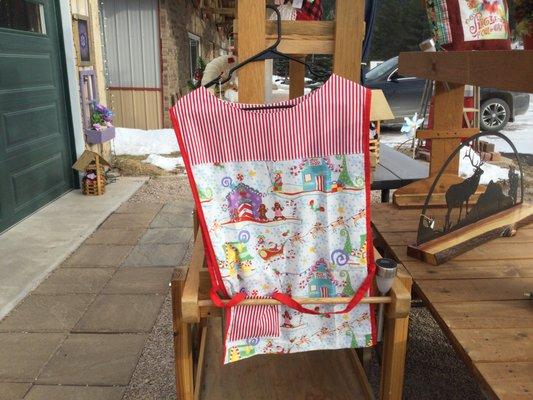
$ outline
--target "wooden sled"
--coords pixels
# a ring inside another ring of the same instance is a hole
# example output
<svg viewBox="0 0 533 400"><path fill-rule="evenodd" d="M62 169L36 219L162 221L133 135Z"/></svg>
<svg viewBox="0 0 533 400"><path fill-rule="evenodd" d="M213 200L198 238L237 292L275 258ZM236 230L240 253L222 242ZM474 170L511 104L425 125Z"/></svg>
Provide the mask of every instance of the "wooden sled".
<svg viewBox="0 0 533 400"><path fill-rule="evenodd" d="M279 355L262 355L228 365L222 366L222 342L221 309L214 306L208 295L211 285L208 271L205 266L205 256L202 237L195 215L195 241L190 266L185 274L185 268L177 270L171 284L173 315L176 385L179 400L252 399L375 399L361 362L370 354L361 349L328 350ZM410 300L411 278L399 273L388 296L363 298L362 302L378 304L385 303L386 315L382 345L382 357L379 400L400 400L402 396ZM304 303L323 303L335 299L299 299ZM262 301L248 299L247 305Z"/></svg>

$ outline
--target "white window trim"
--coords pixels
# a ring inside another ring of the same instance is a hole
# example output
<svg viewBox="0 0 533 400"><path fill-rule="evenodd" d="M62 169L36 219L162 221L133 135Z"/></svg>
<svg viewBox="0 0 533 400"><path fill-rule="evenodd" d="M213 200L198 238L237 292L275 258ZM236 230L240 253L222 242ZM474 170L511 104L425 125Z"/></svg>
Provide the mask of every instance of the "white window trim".
<svg viewBox="0 0 533 400"><path fill-rule="evenodd" d="M82 154L85 149L85 141L81 113L80 98L78 82L78 70L75 62L76 58L76 52L74 46L73 35L69 2L59 1L61 23L63 35L63 40L66 69L68 84L68 94L70 98L70 103L75 152L77 158Z"/></svg>
<svg viewBox="0 0 533 400"><path fill-rule="evenodd" d="M200 36L196 35L192 33L188 32L188 39L196 41L198 44L198 57L201 57L202 51L202 44ZM194 71L191 67L191 74L190 78L193 79L194 77ZM189 61L192 68L192 60L190 59ZM187 44L190 46L190 43ZM189 53L189 57L191 56Z"/></svg>

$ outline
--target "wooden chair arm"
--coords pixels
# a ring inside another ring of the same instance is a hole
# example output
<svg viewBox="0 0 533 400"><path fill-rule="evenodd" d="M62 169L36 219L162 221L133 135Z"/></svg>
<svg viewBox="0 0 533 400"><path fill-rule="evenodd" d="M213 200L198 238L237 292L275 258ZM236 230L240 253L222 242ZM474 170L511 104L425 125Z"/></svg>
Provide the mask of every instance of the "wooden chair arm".
<svg viewBox="0 0 533 400"><path fill-rule="evenodd" d="M184 284L181 302L181 318L183 322L192 323L196 323L200 321L199 295L200 277L200 271L204 264L205 256L203 241L201 231L198 231L196 235L191 261Z"/></svg>
<svg viewBox="0 0 533 400"><path fill-rule="evenodd" d="M391 302L387 309L387 318L404 318L408 316L410 311L411 299L411 292L406 287L403 280L407 278L402 277L402 278L397 277L394 281L391 289L389 295L391 298Z"/></svg>

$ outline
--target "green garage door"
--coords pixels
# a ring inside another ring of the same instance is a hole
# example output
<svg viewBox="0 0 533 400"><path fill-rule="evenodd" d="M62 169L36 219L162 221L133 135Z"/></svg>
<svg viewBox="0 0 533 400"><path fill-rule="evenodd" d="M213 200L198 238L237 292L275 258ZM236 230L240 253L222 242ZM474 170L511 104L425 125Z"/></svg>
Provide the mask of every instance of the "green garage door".
<svg viewBox="0 0 533 400"><path fill-rule="evenodd" d="M58 2L54 0L0 0L0 232L70 189L73 183L70 128L65 88L63 81L64 72L59 34Z"/></svg>

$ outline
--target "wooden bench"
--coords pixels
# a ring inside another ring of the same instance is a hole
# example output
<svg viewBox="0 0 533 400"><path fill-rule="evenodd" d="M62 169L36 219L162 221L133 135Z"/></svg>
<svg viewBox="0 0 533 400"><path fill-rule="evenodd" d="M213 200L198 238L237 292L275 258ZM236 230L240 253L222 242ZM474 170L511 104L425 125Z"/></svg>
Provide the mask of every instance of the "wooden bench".
<svg viewBox="0 0 533 400"><path fill-rule="evenodd" d="M288 398L295 380L301 377L301 370L320 357L320 364L325 366L331 364L352 365L355 379L349 379L349 383L338 382L339 376L337 369L327 368L311 372L300 385L305 385L307 390L344 390L348 399L359 393L363 398L374 399L373 394L360 361L353 350L328 351L304 353L279 356L259 356L223 367L221 366L222 350L221 327L213 329L214 321L222 316L221 309L213 305L209 295L211 285L209 274L205 266L205 255L201 234L195 222L195 241L190 265L186 274L183 269L177 269L171 284L177 393L180 400L209 399L266 398L259 395L269 392L269 398ZM380 390L380 399L402 399L402 393L410 302L411 278L401 270L388 297L364 297L363 303L386 303L386 317L383 342ZM274 391L270 382L261 377L260 371L280 369L283 391ZM247 375L245 389L237 382ZM209 375L204 374L206 359L209 366ZM205 378L206 385L202 390L202 382ZM363 358L363 352L359 351L359 357Z"/></svg>
<svg viewBox="0 0 533 400"><path fill-rule="evenodd" d="M398 209L389 204L380 204L373 207L373 224L376 234L376 245L390 256L400 261L413 278L415 291L422 299L456 350L486 393L493 398L505 400L532 399L533 392L533 302L523 295L533 289L533 225L520 228L515 236L493 240L436 267L406 256L406 246L415 242L420 212L415 209Z"/></svg>

